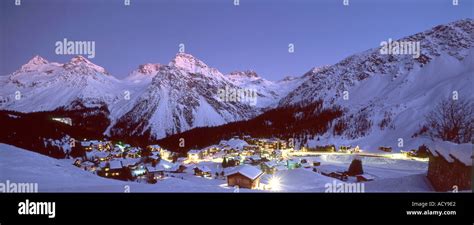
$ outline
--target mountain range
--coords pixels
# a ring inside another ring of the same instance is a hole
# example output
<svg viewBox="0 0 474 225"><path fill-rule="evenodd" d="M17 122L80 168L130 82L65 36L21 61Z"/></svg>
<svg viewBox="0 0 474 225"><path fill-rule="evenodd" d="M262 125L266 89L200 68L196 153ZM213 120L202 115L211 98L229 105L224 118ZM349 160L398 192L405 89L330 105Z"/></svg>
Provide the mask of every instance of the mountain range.
<svg viewBox="0 0 474 225"><path fill-rule="evenodd" d="M430 29L398 40L402 41L419 42L421 51L418 59L408 55L380 55L380 46L348 57L333 65L313 68L299 77L288 77L279 81L266 80L253 71L240 71L224 74L189 54L179 53L167 64L142 64L124 79L120 80L111 75L105 69L78 55L65 64L48 61L37 55L14 73L0 78L0 109L27 113L60 109L69 110L88 108L103 108L110 125L103 131L106 135L119 137L140 136L155 140L182 133L200 127L215 127L238 121L249 121L258 116L265 119L265 113L277 109L321 103L315 110L340 108L343 113L332 120L326 130L306 140L305 144L320 145L332 143L355 144L368 148L379 146L397 146L403 149L415 147L420 144L420 140L412 137L419 130L426 114L433 109L436 102L451 97L455 91L461 98L473 99L473 75L474 69L473 49L474 39L474 20L464 19ZM257 103L253 105L237 101L223 101L218 94L223 89L237 89L253 90L257 91ZM300 113L294 112L292 119L304 119ZM400 146L400 138L405 142Z"/></svg>

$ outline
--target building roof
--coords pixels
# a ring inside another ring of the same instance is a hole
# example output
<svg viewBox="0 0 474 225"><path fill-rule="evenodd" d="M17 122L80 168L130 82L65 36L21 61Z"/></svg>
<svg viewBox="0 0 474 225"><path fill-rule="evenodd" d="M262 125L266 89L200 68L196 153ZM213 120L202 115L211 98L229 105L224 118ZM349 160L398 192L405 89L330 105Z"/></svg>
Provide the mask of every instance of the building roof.
<svg viewBox="0 0 474 225"><path fill-rule="evenodd" d="M86 151L86 156L88 159L95 158L105 158L109 156L109 152L101 151L93 150L95 151L87 152Z"/></svg>
<svg viewBox="0 0 474 225"><path fill-rule="evenodd" d="M200 150L195 149L188 151L188 154L198 154L202 151Z"/></svg>
<svg viewBox="0 0 474 225"><path fill-rule="evenodd" d="M194 167L196 168L203 172L211 172L211 169L209 167L202 165Z"/></svg>
<svg viewBox="0 0 474 225"><path fill-rule="evenodd" d="M244 146L248 145L249 144L245 141L240 139L233 138L229 140L228 139L227 144L232 148L242 150Z"/></svg>
<svg viewBox="0 0 474 225"><path fill-rule="evenodd" d="M278 165L278 163L277 162L272 160L273 161L268 161L263 163L268 167L274 167Z"/></svg>
<svg viewBox="0 0 474 225"><path fill-rule="evenodd" d="M125 158L127 159L122 159L121 161L123 166L134 166L142 159L136 158Z"/></svg>
<svg viewBox="0 0 474 225"><path fill-rule="evenodd" d="M149 172L157 172L162 171L162 168L158 167L146 166L146 170Z"/></svg>
<svg viewBox="0 0 474 225"><path fill-rule="evenodd" d="M109 162L109 168L112 169L120 169L124 166L122 166L122 162L118 160L113 160Z"/></svg>
<svg viewBox="0 0 474 225"><path fill-rule="evenodd" d="M454 159L456 159L462 163L467 166L472 166L474 145L469 143L462 144L458 144L450 142L444 141L437 141L439 142L434 142L427 144L428 149L430 153L434 156L440 156L449 162L454 162Z"/></svg>
<svg viewBox="0 0 474 225"><path fill-rule="evenodd" d="M160 157L155 155L152 155L148 157L152 159L154 160L158 160Z"/></svg>
<svg viewBox="0 0 474 225"><path fill-rule="evenodd" d="M81 165L86 166L90 166L88 167L92 166L96 166L95 165L94 163L89 161L84 161L86 162L82 162Z"/></svg>
<svg viewBox="0 0 474 225"><path fill-rule="evenodd" d="M236 169L227 174L227 176L228 176L239 173L240 174L252 180L254 180L258 178L259 176L263 175L263 172L259 169L255 167L248 165L243 165L236 168Z"/></svg>
<svg viewBox="0 0 474 225"><path fill-rule="evenodd" d="M159 171L175 171L172 169L176 168L174 163L172 163L166 160L160 160L160 161L157 166L156 166Z"/></svg>

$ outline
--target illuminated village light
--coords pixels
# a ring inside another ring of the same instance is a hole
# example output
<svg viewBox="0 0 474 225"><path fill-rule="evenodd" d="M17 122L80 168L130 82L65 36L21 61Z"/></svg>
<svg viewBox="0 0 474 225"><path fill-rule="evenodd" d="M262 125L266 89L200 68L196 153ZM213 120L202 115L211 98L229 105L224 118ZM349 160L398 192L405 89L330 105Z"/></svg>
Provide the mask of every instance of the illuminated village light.
<svg viewBox="0 0 474 225"><path fill-rule="evenodd" d="M280 178L276 176L272 176L269 181L269 185L271 189L271 190L276 191L282 190L281 189L281 182Z"/></svg>

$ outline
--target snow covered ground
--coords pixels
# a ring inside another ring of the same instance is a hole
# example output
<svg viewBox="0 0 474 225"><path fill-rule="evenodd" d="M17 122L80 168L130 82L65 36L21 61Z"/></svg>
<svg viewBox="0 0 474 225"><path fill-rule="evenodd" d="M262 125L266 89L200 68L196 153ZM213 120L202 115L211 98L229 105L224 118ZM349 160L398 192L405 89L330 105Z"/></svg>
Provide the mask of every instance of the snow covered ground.
<svg viewBox="0 0 474 225"><path fill-rule="evenodd" d="M103 178L72 165L72 161L67 159L55 159L9 145L0 144L0 183L15 182L38 183L38 192L124 192L128 189L132 192L234 192L234 188L228 187L224 178L207 178L197 177L192 174L193 165L189 165L186 173L173 175L176 177L168 177L155 184L128 182ZM365 182L365 192L425 192L433 190L426 178L427 162L391 159L378 157L364 157L362 160L365 173L375 177L374 181ZM341 183L342 181L313 172L311 168L298 168L300 169L278 171L275 175L264 174L260 183L267 184L272 176L279 177L281 182L280 192L325 192L328 184ZM324 155L320 156L302 157L310 161L321 161L321 169L336 170L347 170L353 155ZM209 162L201 162L197 165L210 167L212 174L222 171L221 163ZM261 191L257 190L240 189L240 192Z"/></svg>

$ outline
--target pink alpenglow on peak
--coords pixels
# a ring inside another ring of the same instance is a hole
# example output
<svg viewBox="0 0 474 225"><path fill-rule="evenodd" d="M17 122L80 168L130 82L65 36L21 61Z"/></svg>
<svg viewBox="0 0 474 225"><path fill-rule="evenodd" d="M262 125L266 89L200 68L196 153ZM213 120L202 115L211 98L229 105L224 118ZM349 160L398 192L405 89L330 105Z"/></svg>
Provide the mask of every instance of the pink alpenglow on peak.
<svg viewBox="0 0 474 225"><path fill-rule="evenodd" d="M38 55L36 55L25 64L22 66L21 67L20 71L24 72L28 72L37 70L40 66L48 64L49 62L45 59Z"/></svg>
<svg viewBox="0 0 474 225"><path fill-rule="evenodd" d="M78 55L74 57L69 62L63 65L63 67L67 70L74 71L75 73L82 74L97 74L97 73L109 75L109 74L104 68L97 65L93 63L84 57L80 55Z"/></svg>

